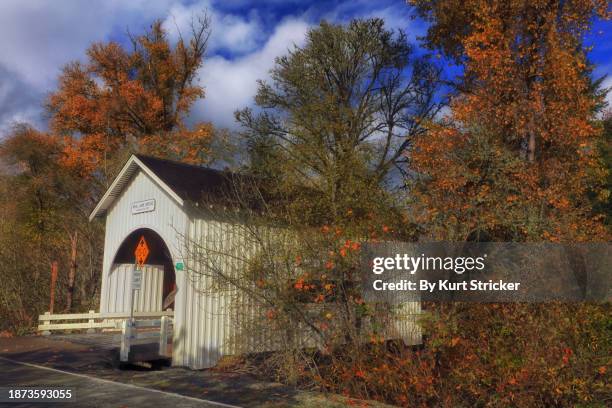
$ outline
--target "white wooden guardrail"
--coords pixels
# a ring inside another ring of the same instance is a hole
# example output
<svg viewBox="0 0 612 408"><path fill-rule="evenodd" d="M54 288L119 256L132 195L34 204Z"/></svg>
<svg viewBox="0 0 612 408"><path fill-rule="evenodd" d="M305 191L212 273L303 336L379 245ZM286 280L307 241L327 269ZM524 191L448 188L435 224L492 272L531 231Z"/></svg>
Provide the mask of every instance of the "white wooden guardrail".
<svg viewBox="0 0 612 408"><path fill-rule="evenodd" d="M135 340L139 340L138 344L159 342L159 356L169 356L169 340L171 336L171 325L174 312L171 308L165 311L151 312L133 312L133 318L130 322L130 313L99 313L92 310L87 313L73 314L51 314L47 312L39 317L38 331L42 331L42 335L50 335L52 330L76 330L87 329L88 334L98 329L120 329L122 333L112 337L116 341L120 341L120 362L128 361L129 351Z"/></svg>
<svg viewBox="0 0 612 408"><path fill-rule="evenodd" d="M50 335L51 331L64 330L77 330L86 329L90 333L97 329L120 329L122 320L130 318L129 312L107 313L101 313L91 310L87 313L65 314L51 314L47 312L39 317L38 331L42 331L42 335ZM147 318L173 317L174 313L171 308L165 311L147 312L134 312L134 318L138 319Z"/></svg>
<svg viewBox="0 0 612 408"><path fill-rule="evenodd" d="M144 343L159 342L158 356L170 357L168 340L170 336L170 331L171 317L162 315L161 319L147 320L123 320L121 326L121 334L116 336L115 339L120 341L120 361L125 362L129 361L129 357L130 349L134 341L143 339L147 340L152 339Z"/></svg>

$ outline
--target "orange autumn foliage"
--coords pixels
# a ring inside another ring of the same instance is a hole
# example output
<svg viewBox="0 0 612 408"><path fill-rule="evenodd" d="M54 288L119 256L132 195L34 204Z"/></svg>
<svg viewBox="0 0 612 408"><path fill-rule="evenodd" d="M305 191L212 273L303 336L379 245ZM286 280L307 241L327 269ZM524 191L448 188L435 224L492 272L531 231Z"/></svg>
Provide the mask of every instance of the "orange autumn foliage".
<svg viewBox="0 0 612 408"><path fill-rule="evenodd" d="M130 37L133 49L129 50L116 42L94 43L87 51L87 63L73 62L65 67L60 75L58 89L50 95L47 103L51 129L62 138L65 147L63 164L72 168L78 168L84 176L89 176L101 168L106 159L123 150L134 151L196 163L207 162L214 130L210 123L198 124L191 129L185 125L184 120L193 104L204 95L204 90L196 81L197 73L202 64L209 33L209 20L204 16L193 23L192 37L183 41L182 37L172 45L161 22L157 21L142 35Z"/></svg>
<svg viewBox="0 0 612 408"><path fill-rule="evenodd" d="M597 154L596 144L602 132L594 125L595 106L599 102L590 88L585 48L581 41L595 14L606 16L602 2L496 1L473 0L462 4L460 13L469 14L469 24L461 29L456 21L442 20L431 29L428 37L433 45L439 45L453 57L458 49L465 66L463 91L451 101L451 114L441 123L430 123L428 133L417 140L411 156L415 170L425 177L414 192L420 221L431 225L431 232L436 238L465 240L483 232L490 239L517 240L600 240L607 236L599 215L592 211L587 195L602 188L606 173ZM449 8L454 1L417 2L417 6L437 17L444 3ZM436 41L443 27L453 32L456 43Z"/></svg>

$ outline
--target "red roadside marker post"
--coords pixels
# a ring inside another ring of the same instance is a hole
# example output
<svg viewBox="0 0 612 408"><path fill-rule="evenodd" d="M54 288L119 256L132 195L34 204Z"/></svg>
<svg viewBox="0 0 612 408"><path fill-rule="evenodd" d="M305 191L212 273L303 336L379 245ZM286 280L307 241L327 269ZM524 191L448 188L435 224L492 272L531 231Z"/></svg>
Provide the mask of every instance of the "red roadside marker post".
<svg viewBox="0 0 612 408"><path fill-rule="evenodd" d="M57 261L53 261L51 265L51 272L50 293L50 297L49 314L53 314L55 299L55 289L57 280L58 270L58 265Z"/></svg>

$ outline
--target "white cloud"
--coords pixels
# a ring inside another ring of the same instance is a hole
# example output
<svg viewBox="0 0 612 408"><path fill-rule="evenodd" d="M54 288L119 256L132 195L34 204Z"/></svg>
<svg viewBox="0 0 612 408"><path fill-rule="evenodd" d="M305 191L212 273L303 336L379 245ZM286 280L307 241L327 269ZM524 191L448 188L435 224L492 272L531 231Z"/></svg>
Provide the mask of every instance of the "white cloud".
<svg viewBox="0 0 612 408"><path fill-rule="evenodd" d="M251 105L257 88L256 79L266 79L269 75L269 71L273 66L275 57L285 54L294 45L302 45L309 26L304 20L290 19L280 23L262 48L249 54L231 60L221 56L214 56L206 60L204 65L200 72L200 79L206 90L206 98L196 103L192 113L197 117L212 121L219 126L234 128L235 126L233 111Z"/></svg>
<svg viewBox="0 0 612 408"><path fill-rule="evenodd" d="M255 93L257 79L266 77L276 56L285 52L292 44L301 42L307 27L306 23L296 20L284 20L274 29L266 30L255 10L241 15L221 12L215 9L212 1L203 0L184 6L179 0L91 1L65 0L52 2L41 0L3 0L0 4L0 38L3 38L0 60L0 135L5 134L12 122L29 121L44 128L43 104L46 95L55 88L61 68L71 60L84 60L86 50L93 41L124 40L128 26L132 32L139 32L155 18L163 18L165 26L176 40L178 27L187 37L192 16L205 10L210 14L213 30L209 46L209 55L200 73L208 97L194 106L192 121L207 119L224 126L233 126L233 111L250 103ZM273 31L268 39L265 31Z"/></svg>
<svg viewBox="0 0 612 408"><path fill-rule="evenodd" d="M251 105L256 91L256 79L267 79L276 57L285 53L293 44L302 45L310 21L316 21L322 15L315 5L301 15L270 24L268 16L258 14L258 10L267 10L245 0L226 0L223 4L218 0L87 0L1 0L0 5L0 37L3 41L0 56L0 138L13 120L27 120L44 127L45 121L42 106L46 95L55 88L61 67L73 60L84 60L86 50L93 41L124 40L128 26L133 33L139 33L156 18L162 18L173 39L177 38L177 27L188 37L191 16L206 10L211 17L212 29L208 55L199 73L201 82L206 87L206 99L196 102L189 121L209 120L220 126L235 128L233 111ZM386 18L392 27L408 26L410 22L392 8L374 5L364 0L354 2L345 2L331 9L324 17L330 21L343 21L360 12L365 16L378 15Z"/></svg>
<svg viewBox="0 0 612 408"><path fill-rule="evenodd" d="M601 88L606 89L610 89L606 95L605 100L607 103L607 109L612 108L612 77L610 74L612 71L612 64L608 62L598 65L596 65L593 73L592 78L597 79L605 77L601 84Z"/></svg>
<svg viewBox="0 0 612 408"><path fill-rule="evenodd" d="M41 93L23 83L18 76L7 71L0 65L0 136L10 131L12 126L16 123L23 122L27 122L37 126L43 125L42 120L42 107L40 103L43 97Z"/></svg>
<svg viewBox="0 0 612 408"><path fill-rule="evenodd" d="M602 87L605 88L610 89L607 93L605 99L608 105L607 104L607 109L612 109L612 79L611 77L607 77L602 83Z"/></svg>
<svg viewBox="0 0 612 408"><path fill-rule="evenodd" d="M305 21L293 18L281 21L267 39L261 21L256 12L248 13L246 17L233 14L223 14L216 10L210 1L205 0L188 5L174 4L164 22L164 26L170 34L172 40L177 40L179 31L185 36L189 31L192 18L205 10L211 20L212 32L207 56L199 73L200 84L206 88L206 98L195 103L190 115L190 122L205 120L211 121L221 127L236 128L233 111L252 104L257 86L257 80L267 78L277 56L284 54L294 45L302 45L308 26Z"/></svg>
<svg viewBox="0 0 612 408"><path fill-rule="evenodd" d="M227 15L213 20L213 32L211 36L211 47L212 51L219 49L225 49L230 50L235 53L242 53L254 50L257 46L262 33L259 21L255 14L250 21L248 21L240 17L233 15ZM223 27L223 30L215 31L215 27Z"/></svg>
<svg viewBox="0 0 612 408"><path fill-rule="evenodd" d="M73 59L82 58L90 42L107 39L114 30L125 30L130 21L136 18L147 20L168 7L168 1L159 0L146 2L142 0L134 2L109 1L87 2L72 0L50 2L42 0L25 1L21 0L3 0L0 4L0 35L2 39L2 51L0 55L0 66L17 75L25 82L39 88L48 88L52 86L62 66Z"/></svg>
<svg viewBox="0 0 612 408"><path fill-rule="evenodd" d="M316 20L320 14L307 11L300 17L287 18L273 25L257 13L257 3L248 3L243 0L232 0L233 5L215 0L197 0L193 2L182 0L54 0L1 0L0 5L0 36L2 43L0 60L0 138L14 120L30 121L44 128L45 120L42 107L46 95L55 88L62 66L73 60L85 60L85 51L93 41L124 40L127 28L136 33L141 32L153 19L162 18L172 38L177 39L177 27L188 37L191 17L205 10L211 18L212 28L208 55L200 72L201 83L206 87L206 98L195 105L190 120L210 120L221 126L234 127L233 111L251 104L256 91L256 79L266 79L276 57L285 53L293 44L302 44L310 20ZM340 21L364 8L366 15L379 15L385 17L394 28L409 22L386 6L373 7L363 0L341 3L327 13L326 18L332 21Z"/></svg>
<svg viewBox="0 0 612 408"><path fill-rule="evenodd" d="M373 2L370 0L354 0L340 3L335 7L329 11L322 17L329 21L346 23L355 18L360 18L364 19L371 18L380 18L384 20L386 28L395 30L402 29L407 35L409 41L415 42L417 37L424 34L426 26L411 18L411 8L405 5L387 2Z"/></svg>
<svg viewBox="0 0 612 408"><path fill-rule="evenodd" d="M177 3L172 6L164 22L164 26L173 40L177 40L179 31L185 36L188 35L192 19L205 11L210 19L212 31L208 49L209 53L224 51L233 55L254 51L263 39L263 29L256 12L252 12L246 17L240 15L219 13L208 0L204 0L187 5Z"/></svg>
<svg viewBox="0 0 612 408"><path fill-rule="evenodd" d="M3 41L0 56L0 136L5 134L14 122L26 121L42 128L46 127L42 106L47 94L54 89L62 67L67 63L76 59L84 60L86 48L93 42L107 40L118 33L123 34L128 26L138 30L142 27L131 24L135 22L148 22L161 15L165 15L171 4L171 0L93 1L64 0L60 1L31 0L1 0L0 5L0 37Z"/></svg>

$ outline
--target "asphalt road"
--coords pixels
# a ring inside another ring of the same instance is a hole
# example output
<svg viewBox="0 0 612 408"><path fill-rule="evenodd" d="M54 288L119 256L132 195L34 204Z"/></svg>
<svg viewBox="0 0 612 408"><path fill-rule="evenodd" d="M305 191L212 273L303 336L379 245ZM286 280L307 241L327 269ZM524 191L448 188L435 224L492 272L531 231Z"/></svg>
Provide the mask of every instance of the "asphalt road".
<svg viewBox="0 0 612 408"><path fill-rule="evenodd" d="M233 406L148 388L91 377L87 375L72 373L28 363L24 363L0 357L0 387L65 387L74 390L75 397L72 402L60 403L41 402L37 403L0 403L0 406L13 408L22 407L32 407L36 408L51 407L65 407L70 408L85 407L89 408L102 407L151 408L157 406L165 406L175 408L199 408L203 407L210 408L229 407Z"/></svg>

